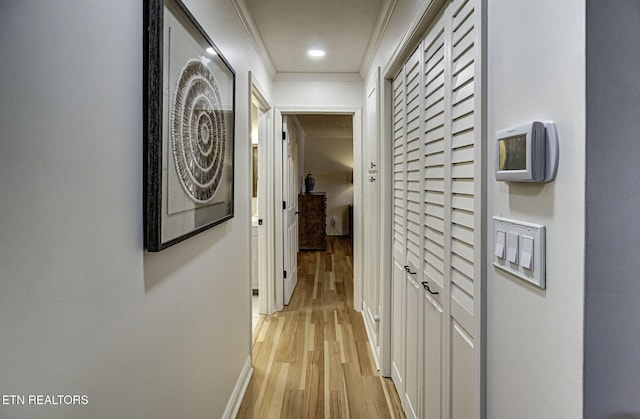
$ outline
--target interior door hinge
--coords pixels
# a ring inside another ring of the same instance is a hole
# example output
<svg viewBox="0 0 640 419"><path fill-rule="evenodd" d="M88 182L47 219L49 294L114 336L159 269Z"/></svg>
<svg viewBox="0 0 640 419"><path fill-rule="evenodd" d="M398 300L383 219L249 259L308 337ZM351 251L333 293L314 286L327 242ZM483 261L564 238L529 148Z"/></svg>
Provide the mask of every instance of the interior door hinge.
<svg viewBox="0 0 640 419"><path fill-rule="evenodd" d="M283 273L284 280L285 279L287 279L287 273L286 269Z"/></svg>
<svg viewBox="0 0 640 419"><path fill-rule="evenodd" d="M282 140L286 140L286 133L284 130L282 133Z"/></svg>
<svg viewBox="0 0 640 419"><path fill-rule="evenodd" d="M286 210L287 206L286 201L283 201L283 208L281 209Z"/></svg>

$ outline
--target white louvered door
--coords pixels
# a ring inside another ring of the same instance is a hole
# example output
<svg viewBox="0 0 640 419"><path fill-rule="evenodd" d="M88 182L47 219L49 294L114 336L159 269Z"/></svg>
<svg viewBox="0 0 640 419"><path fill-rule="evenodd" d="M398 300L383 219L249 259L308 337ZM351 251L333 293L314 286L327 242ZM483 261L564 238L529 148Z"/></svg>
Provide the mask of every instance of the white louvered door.
<svg viewBox="0 0 640 419"><path fill-rule="evenodd" d="M405 110L405 76L404 68L392 83L393 105L392 140L392 156L393 196L392 200L393 208L392 216L393 240L393 253L392 284L391 291L392 295L391 314L392 319L391 332L392 336L391 349L391 374L399 395L404 395L405 369L405 346L406 328L405 307L404 303L406 299L406 270L404 269L406 249L406 209L405 161L406 157L405 134L405 123L406 119Z"/></svg>
<svg viewBox="0 0 640 419"><path fill-rule="evenodd" d="M422 188L422 152L421 139L423 131L421 117L422 99L421 76L422 70L420 49L417 49L405 66L406 103L405 112L406 116L405 131L405 200L406 228L405 232L406 242L406 261L405 265L406 297L405 303L406 317L406 344L405 353L406 377L405 392L403 401L407 418L420 418L420 393L422 376L419 369L421 354L421 298L422 294L421 275L420 271L422 256L422 250L421 225L423 221Z"/></svg>
<svg viewBox="0 0 640 419"><path fill-rule="evenodd" d="M480 82L480 16L477 0L455 0L449 3L431 27L417 51L411 57L393 82L393 191L394 267L392 304L393 338L394 380L402 397L406 417L441 418L478 418L481 414L481 337L482 218L483 198L480 194L482 182L482 152ZM404 358L395 356L396 352L404 353Z"/></svg>
<svg viewBox="0 0 640 419"><path fill-rule="evenodd" d="M451 70L448 78L450 101L450 119L451 133L449 146L450 154L450 167L448 171L451 185L449 219L449 245L446 250L450 258L448 269L450 312L445 337L449 343L447 350L449 355L448 378L447 383L452 391L446 401L452 418L468 418L477 417L481 404L481 312L482 246L483 241L482 220L483 197L480 193L482 189L482 153L480 84L481 79L480 16L478 2L458 0L450 4L451 14L447 14L447 28L451 44Z"/></svg>
<svg viewBox="0 0 640 419"><path fill-rule="evenodd" d="M423 336L423 383L424 417L429 418L447 417L442 415L443 393L443 336L444 310L442 299L445 294L445 254L446 242L445 237L448 233L445 214L449 191L446 173L446 148L448 128L445 122L446 117L445 82L446 63L444 19L440 18L422 44L424 67L423 87L424 97L424 114L425 133L423 137L424 155L423 175L425 184L424 199L425 210L424 217L423 280L428 288L423 294L424 315Z"/></svg>

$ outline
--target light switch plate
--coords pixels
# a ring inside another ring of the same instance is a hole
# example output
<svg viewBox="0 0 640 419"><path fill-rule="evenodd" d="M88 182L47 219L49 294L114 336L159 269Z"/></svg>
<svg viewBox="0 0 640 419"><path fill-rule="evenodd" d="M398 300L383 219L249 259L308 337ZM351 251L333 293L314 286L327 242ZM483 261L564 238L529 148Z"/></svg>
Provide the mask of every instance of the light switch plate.
<svg viewBox="0 0 640 419"><path fill-rule="evenodd" d="M509 238L513 239L516 234L518 237L517 250L517 258L514 263L508 259L515 260L512 258L499 258L494 253L493 262L494 266L536 286L542 289L546 289L545 236L545 226L501 217L493 216L493 238L497 241L498 235L498 231L506 232L507 239L506 248L507 257L509 253ZM494 243L493 249L496 249L498 243ZM528 269L527 266L531 266L534 269Z"/></svg>

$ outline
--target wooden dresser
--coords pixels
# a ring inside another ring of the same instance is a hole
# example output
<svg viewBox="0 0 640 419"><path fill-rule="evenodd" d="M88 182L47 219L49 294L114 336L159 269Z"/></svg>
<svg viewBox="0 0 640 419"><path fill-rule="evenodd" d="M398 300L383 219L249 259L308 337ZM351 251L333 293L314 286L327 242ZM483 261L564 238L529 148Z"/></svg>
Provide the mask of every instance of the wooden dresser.
<svg viewBox="0 0 640 419"><path fill-rule="evenodd" d="M298 209L299 213L298 217L299 229L299 250L324 250L326 242L326 193L316 192L318 193L300 194L298 198Z"/></svg>

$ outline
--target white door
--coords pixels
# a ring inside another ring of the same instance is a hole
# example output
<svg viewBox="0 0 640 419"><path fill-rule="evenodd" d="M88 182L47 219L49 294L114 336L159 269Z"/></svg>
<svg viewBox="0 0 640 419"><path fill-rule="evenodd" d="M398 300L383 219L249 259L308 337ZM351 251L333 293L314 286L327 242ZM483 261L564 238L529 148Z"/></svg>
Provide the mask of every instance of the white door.
<svg viewBox="0 0 640 419"><path fill-rule="evenodd" d="M406 312L406 375L404 402L406 415L409 419L422 417L420 409L421 387L421 340L422 318L422 273L420 268L422 264L422 239L421 235L424 212L422 198L423 180L421 174L422 153L421 148L421 138L423 134L421 116L421 107L422 103L420 79L422 72L420 48L411 57L405 66L405 112L406 116L405 131L405 180L404 184L406 209L405 215L406 225L406 250L405 254L406 276L406 299L405 304Z"/></svg>
<svg viewBox="0 0 640 419"><path fill-rule="evenodd" d="M393 131L392 170L393 181L392 216L393 233L392 238L392 250L393 256L391 298L391 376L399 395L404 395L405 365L405 347L406 325L405 311L406 289L405 268L406 238L405 212L406 204L405 169L405 129L404 125L405 117L405 94L404 69L392 82L393 106L393 116L392 127Z"/></svg>
<svg viewBox="0 0 640 419"><path fill-rule="evenodd" d="M283 135L282 177L283 199L283 247L284 251L283 256L283 301L286 306L289 302L292 294L297 283L297 263L298 241L297 199L299 190L298 186L297 159L297 149L296 128L288 116L283 116L283 125L282 129Z"/></svg>
<svg viewBox="0 0 640 419"><path fill-rule="evenodd" d="M267 181L268 177L267 162L267 148L270 143L268 140L268 133L271 126L269 113L260 106L258 109L258 136L259 140L258 163L258 207L257 209L259 221L258 232L258 262L259 294L259 312L262 314L270 314L275 301L270 300L268 296L272 296L273 284L268 281L268 255L271 250L268 245L267 232L264 221L268 219L267 202Z"/></svg>
<svg viewBox="0 0 640 419"><path fill-rule="evenodd" d="M442 418L481 418L482 370L482 245L484 241L482 180L483 176L481 121L481 41L479 0L452 0L436 20L416 52L409 59L393 82L393 193L394 267L392 300L393 314L393 330L392 373L407 417Z"/></svg>

